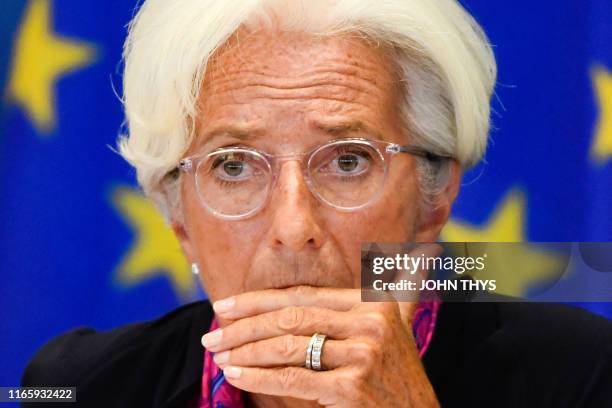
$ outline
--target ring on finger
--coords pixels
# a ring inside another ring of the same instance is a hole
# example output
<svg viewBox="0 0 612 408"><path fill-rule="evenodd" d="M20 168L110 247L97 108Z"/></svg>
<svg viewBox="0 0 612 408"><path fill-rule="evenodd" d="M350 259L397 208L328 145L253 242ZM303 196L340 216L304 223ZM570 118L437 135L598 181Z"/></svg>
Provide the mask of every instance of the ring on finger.
<svg viewBox="0 0 612 408"><path fill-rule="evenodd" d="M309 346L307 350L307 357L306 368L308 368L317 371L323 371L321 360L322 353L323 347L326 337L326 335L318 333L315 333L312 337L309 343Z"/></svg>

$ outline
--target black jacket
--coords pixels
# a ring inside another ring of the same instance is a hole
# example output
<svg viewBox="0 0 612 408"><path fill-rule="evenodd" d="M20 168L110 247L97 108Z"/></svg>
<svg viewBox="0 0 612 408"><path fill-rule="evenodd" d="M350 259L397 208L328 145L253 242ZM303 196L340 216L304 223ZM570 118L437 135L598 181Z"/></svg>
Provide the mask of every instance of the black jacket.
<svg viewBox="0 0 612 408"><path fill-rule="evenodd" d="M430 380L443 407L612 407L612 322L575 308L560 305L515 303L446 303L441 306L434 336L423 361ZM55 338L40 349L28 364L22 379L22 386L76 386L77 403L66 403L68 407L184 407L200 390L203 355L200 339L211 323L212 310L209 302L197 302L182 307L156 320L124 326L107 332L101 332L88 328L80 328Z"/></svg>

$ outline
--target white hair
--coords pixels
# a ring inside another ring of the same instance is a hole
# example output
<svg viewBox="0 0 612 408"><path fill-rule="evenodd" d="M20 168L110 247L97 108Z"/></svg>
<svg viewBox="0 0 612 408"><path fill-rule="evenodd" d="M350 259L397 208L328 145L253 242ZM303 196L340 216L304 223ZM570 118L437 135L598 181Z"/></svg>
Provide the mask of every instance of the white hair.
<svg viewBox="0 0 612 408"><path fill-rule="evenodd" d="M123 100L129 134L119 136L118 144L121 155L136 168L138 181L144 191L158 206L167 217L171 217L180 200L176 181L168 180L167 174L175 168L192 141L200 87L209 59L239 28L260 29L272 28L310 33L315 36L356 35L389 47L404 86L404 99L400 111L412 142L434 153L453 156L465 168L471 167L481 159L486 148L489 129L490 101L496 78L495 58L486 36L478 24L456 0L145 0L130 25L124 48ZM421 160L418 167L425 196L434 194L444 181L443 168Z"/></svg>

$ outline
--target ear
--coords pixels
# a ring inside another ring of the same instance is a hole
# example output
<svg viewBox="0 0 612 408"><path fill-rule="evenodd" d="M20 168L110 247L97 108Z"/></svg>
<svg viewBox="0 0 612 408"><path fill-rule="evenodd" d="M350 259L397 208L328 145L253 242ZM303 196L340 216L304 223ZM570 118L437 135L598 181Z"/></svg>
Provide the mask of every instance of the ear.
<svg viewBox="0 0 612 408"><path fill-rule="evenodd" d="M198 258L196 257L197 253L196 248L191 239L188 230L183 222L179 221L175 219L172 219L170 225L175 234L184 253L188 262L189 263L196 262Z"/></svg>
<svg viewBox="0 0 612 408"><path fill-rule="evenodd" d="M452 209L452 206L458 194L460 188L461 174L461 168L457 160L452 160L449 164L449 179L445 188L436 198L436 202L434 206L429 208L423 208L420 215L415 236L415 242L433 242L437 241L441 231L448 220Z"/></svg>
<svg viewBox="0 0 612 408"><path fill-rule="evenodd" d="M187 261L190 264L198 261L197 252L197 248L188 224L186 211L188 202L184 201L190 192L186 189L190 187L189 183L183 183L183 179L179 179L177 184L173 184L173 191L165 191L165 198L170 208L170 225L181 247ZM180 205L171 205L170 203L176 204L174 200L169 199L169 195L173 195L180 199Z"/></svg>

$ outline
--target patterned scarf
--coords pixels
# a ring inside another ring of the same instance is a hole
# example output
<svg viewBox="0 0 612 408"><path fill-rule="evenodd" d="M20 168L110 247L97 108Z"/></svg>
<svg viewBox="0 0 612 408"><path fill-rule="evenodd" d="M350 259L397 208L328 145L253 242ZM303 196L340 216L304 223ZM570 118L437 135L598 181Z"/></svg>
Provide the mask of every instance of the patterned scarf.
<svg viewBox="0 0 612 408"><path fill-rule="evenodd" d="M213 354L205 349L204 358L204 364L202 380L201 394L195 402L195 408L244 408L241 390L234 387L225 380L222 370L213 361ZM435 326L437 315L441 302L439 301L423 301L418 304L415 314L412 327L414 336L421 359L426 351L431 341ZM209 330L209 332L218 328L218 322L215 317Z"/></svg>

